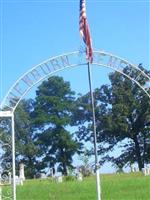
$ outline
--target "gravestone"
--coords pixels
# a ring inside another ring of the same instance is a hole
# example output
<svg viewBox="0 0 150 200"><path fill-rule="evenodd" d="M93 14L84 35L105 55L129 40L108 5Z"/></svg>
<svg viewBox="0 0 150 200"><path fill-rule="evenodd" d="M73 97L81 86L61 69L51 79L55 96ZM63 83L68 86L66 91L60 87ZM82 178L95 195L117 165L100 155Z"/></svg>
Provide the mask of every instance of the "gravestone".
<svg viewBox="0 0 150 200"><path fill-rule="evenodd" d="M150 168L142 168L142 172L144 176L150 175Z"/></svg>
<svg viewBox="0 0 150 200"><path fill-rule="evenodd" d="M24 164L22 163L20 163L19 168L19 176L18 180L15 181L19 183L17 184L23 185L23 181L25 180L24 169Z"/></svg>
<svg viewBox="0 0 150 200"><path fill-rule="evenodd" d="M40 176L41 179L46 179L47 177L45 173L41 173Z"/></svg>
<svg viewBox="0 0 150 200"><path fill-rule="evenodd" d="M63 177L61 176L56 176L55 179L57 183L62 183L63 181Z"/></svg>
<svg viewBox="0 0 150 200"><path fill-rule="evenodd" d="M78 181L83 181L83 178L82 173L79 172L76 177Z"/></svg>
<svg viewBox="0 0 150 200"><path fill-rule="evenodd" d="M134 172L132 173L136 172L136 167L131 166L131 172Z"/></svg>
<svg viewBox="0 0 150 200"><path fill-rule="evenodd" d="M24 169L24 164L22 163L20 163L19 168L19 177L23 182L25 180Z"/></svg>
<svg viewBox="0 0 150 200"><path fill-rule="evenodd" d="M23 181L16 175L15 178L16 185L23 185Z"/></svg>
<svg viewBox="0 0 150 200"><path fill-rule="evenodd" d="M9 179L8 177L9 181L8 179L10 185L12 181L11 176L11 172L9 172L8 175Z"/></svg>

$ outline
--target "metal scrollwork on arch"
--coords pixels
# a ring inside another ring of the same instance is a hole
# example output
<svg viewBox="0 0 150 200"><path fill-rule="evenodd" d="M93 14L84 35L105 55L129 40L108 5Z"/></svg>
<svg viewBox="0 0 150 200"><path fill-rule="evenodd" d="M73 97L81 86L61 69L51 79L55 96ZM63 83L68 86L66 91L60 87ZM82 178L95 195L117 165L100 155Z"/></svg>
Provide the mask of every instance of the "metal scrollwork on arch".
<svg viewBox="0 0 150 200"><path fill-rule="evenodd" d="M84 53L80 53L79 51L74 51L76 52L73 52L54 57L48 59L32 68L28 71L15 82L15 83L10 89L4 99L1 105L2 110L4 107L13 112L17 106L20 101L32 87L49 76L52 75L57 72L63 70L67 68L74 67L81 65L85 65L86 61ZM103 51L94 51L94 54L93 65L101 66L110 68L116 71L117 71L133 81L150 97L150 77L136 65L132 64L126 60L107 52ZM139 80L140 80L141 77L145 78L146 82L144 86L140 84ZM124 71L124 69L127 65L129 69L129 73ZM132 73L134 73L138 76L132 76Z"/></svg>
<svg viewBox="0 0 150 200"><path fill-rule="evenodd" d="M0 196L2 200L8 200L12 199L12 164L12 151L11 140L11 136L10 132L8 132L3 129L6 126L2 123L8 123L6 122L2 121L3 120L7 120L6 119L2 119L0 128Z"/></svg>

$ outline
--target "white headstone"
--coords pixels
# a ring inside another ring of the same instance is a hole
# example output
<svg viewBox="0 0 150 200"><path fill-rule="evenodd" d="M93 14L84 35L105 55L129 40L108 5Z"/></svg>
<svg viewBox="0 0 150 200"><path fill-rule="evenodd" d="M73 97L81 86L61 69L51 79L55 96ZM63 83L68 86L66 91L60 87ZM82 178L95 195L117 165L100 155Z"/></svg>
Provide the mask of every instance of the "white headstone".
<svg viewBox="0 0 150 200"><path fill-rule="evenodd" d="M24 164L22 163L20 163L19 168L20 168L19 171L19 177L23 182L25 180L24 169Z"/></svg>
<svg viewBox="0 0 150 200"><path fill-rule="evenodd" d="M15 174L15 179L16 185L20 185L21 183L21 179L16 175Z"/></svg>
<svg viewBox="0 0 150 200"><path fill-rule="evenodd" d="M82 173L78 173L77 176L77 180L79 181L83 181L83 178Z"/></svg>
<svg viewBox="0 0 150 200"><path fill-rule="evenodd" d="M46 179L47 177L45 173L41 173L40 176L41 179Z"/></svg>
<svg viewBox="0 0 150 200"><path fill-rule="evenodd" d="M9 179L9 183L10 185L12 181L11 176L11 172L8 173Z"/></svg>
<svg viewBox="0 0 150 200"><path fill-rule="evenodd" d="M57 176L56 178L56 182L61 183L63 182L63 177L61 176Z"/></svg>
<svg viewBox="0 0 150 200"><path fill-rule="evenodd" d="M145 176L150 175L150 168L142 168L143 175Z"/></svg>

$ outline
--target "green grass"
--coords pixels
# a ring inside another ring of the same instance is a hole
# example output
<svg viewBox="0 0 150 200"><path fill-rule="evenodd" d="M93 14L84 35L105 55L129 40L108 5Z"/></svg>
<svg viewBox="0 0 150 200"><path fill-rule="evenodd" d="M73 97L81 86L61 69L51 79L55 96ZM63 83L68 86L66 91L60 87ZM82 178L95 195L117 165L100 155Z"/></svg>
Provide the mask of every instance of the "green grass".
<svg viewBox="0 0 150 200"><path fill-rule="evenodd" d="M17 200L96 200L96 194L95 177L91 177L83 180L83 182L71 181L60 183L53 182L50 180L26 180L23 186L17 186ZM134 174L123 174L105 175L101 175L102 196L102 200L150 200L150 176L145 177L139 173Z"/></svg>

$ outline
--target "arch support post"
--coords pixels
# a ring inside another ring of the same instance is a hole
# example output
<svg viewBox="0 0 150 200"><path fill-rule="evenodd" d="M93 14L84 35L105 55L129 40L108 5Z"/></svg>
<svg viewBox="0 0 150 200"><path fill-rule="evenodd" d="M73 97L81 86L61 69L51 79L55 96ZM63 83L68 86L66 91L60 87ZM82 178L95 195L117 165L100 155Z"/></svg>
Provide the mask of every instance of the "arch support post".
<svg viewBox="0 0 150 200"><path fill-rule="evenodd" d="M13 179L12 183L13 195L13 200L16 200L16 178L15 175L16 177L15 171L16 171L15 167L16 169L15 164L15 128L14 117L14 113L12 113L11 118L11 124L12 138L12 171Z"/></svg>
<svg viewBox="0 0 150 200"><path fill-rule="evenodd" d="M15 128L14 115L14 111L0 111L0 118L7 118L11 119L11 143L12 157L11 155L12 159L12 183L11 181L12 185L12 192L11 196L7 197L8 199L12 197L13 200L16 200L16 179L15 174L16 176L15 169L16 171L15 166Z"/></svg>

